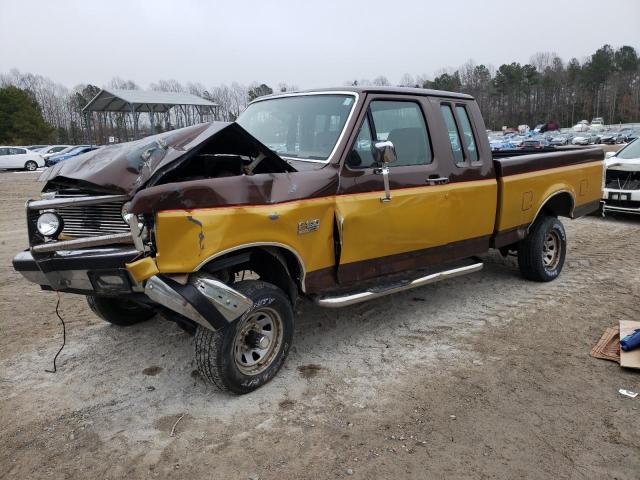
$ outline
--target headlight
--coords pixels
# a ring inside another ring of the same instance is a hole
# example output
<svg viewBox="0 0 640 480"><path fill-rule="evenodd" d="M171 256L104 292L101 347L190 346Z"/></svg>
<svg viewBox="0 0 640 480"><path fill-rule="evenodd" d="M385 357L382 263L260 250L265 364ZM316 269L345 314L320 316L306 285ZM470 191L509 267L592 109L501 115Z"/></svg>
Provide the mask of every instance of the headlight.
<svg viewBox="0 0 640 480"><path fill-rule="evenodd" d="M62 231L63 227L63 222L62 218L58 215L54 213L50 212L45 212L38 217L37 224L37 229L42 236L51 237L55 237Z"/></svg>

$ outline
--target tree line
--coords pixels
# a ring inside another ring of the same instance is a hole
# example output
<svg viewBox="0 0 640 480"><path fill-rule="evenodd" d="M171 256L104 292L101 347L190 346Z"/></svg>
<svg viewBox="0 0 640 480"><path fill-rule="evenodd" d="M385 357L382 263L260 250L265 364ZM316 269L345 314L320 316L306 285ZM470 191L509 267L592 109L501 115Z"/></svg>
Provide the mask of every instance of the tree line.
<svg viewBox="0 0 640 480"><path fill-rule="evenodd" d="M535 124L553 120L568 127L581 120L601 116L610 124L640 121L640 59L634 46L622 46L616 49L606 44L581 61L574 57L566 62L553 52L536 52L525 65L515 62L494 67L469 61L456 69L441 70L431 79L425 75L403 75L397 86L440 89L471 94L477 99L488 128L499 129L504 125ZM14 70L0 75L0 143L24 144L37 142L78 143L88 142L88 131L94 132L93 140L103 144L110 135L125 141L130 130L131 115L119 113L84 116L81 109L101 90L97 85L82 84L70 89L44 76ZM280 82L275 88L263 83L219 85L208 88L197 82L180 83L174 80L161 80L148 86L149 90L190 93L219 104L217 120L234 121L252 99L272 93L296 90L295 86ZM195 122L188 110L173 108L163 123L155 125L156 129L181 127ZM367 85L390 86L391 82L382 74L372 80L362 79L346 81L350 85ZM114 77L104 88L141 89L134 81ZM143 126L147 133L153 133L150 125Z"/></svg>
<svg viewBox="0 0 640 480"><path fill-rule="evenodd" d="M501 65L496 69L489 65L477 64L471 60L458 68L440 71L432 81L425 75L413 76L405 73L400 81L399 86L437 89L466 93L476 97L488 128L499 130L502 126L533 125L553 120L564 126L571 126L583 119L590 120L595 117L603 117L608 124L636 122L640 120L640 61L636 49L631 46L622 46L616 49L609 45L604 45L581 62L575 57L566 62L553 52L539 52L531 57L529 63L521 64L516 62ZM385 76L379 76L372 80L354 80L347 83L353 85L391 85Z"/></svg>

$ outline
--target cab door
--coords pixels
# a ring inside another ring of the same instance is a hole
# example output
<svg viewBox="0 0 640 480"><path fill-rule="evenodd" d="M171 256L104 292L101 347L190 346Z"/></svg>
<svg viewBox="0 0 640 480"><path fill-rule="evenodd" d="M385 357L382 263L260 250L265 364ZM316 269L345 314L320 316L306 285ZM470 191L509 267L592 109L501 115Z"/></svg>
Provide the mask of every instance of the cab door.
<svg viewBox="0 0 640 480"><path fill-rule="evenodd" d="M360 120L360 126L342 166L338 194L336 198L336 220L340 243L338 262L338 281L343 284L435 265L471 256L488 250L495 223L497 188L490 151L484 151L485 145L477 142L478 130L473 128L470 117L483 126L480 114L473 102L422 97L375 95L368 99L368 105ZM390 141L396 149L397 161L389 165L388 181L390 198L386 198L383 170L377 162L375 142Z"/></svg>
<svg viewBox="0 0 640 480"><path fill-rule="evenodd" d="M424 109L426 98L405 96L386 97L382 95L369 97L367 108L361 113L360 126L342 166L336 205L336 220L340 241L338 268L338 281L343 284L415 268L422 254L433 248L447 243L448 236L446 222L449 215L449 203L447 199L449 167L444 164L445 160L434 154ZM391 141L396 149L397 161L389 165L389 199L385 193L384 176L377 160L375 142Z"/></svg>

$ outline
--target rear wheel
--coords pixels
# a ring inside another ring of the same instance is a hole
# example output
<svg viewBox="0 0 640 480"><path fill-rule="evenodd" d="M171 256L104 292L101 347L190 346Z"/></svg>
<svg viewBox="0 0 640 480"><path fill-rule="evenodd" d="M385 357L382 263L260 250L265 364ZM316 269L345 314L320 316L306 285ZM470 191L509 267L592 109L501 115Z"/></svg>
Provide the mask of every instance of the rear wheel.
<svg viewBox="0 0 640 480"><path fill-rule="evenodd" d="M38 167L37 163L34 161L30 161L32 160L25 162L25 170L30 171L35 171Z"/></svg>
<svg viewBox="0 0 640 480"><path fill-rule="evenodd" d="M198 368L201 374L220 389L237 394L244 394L252 391L267 383L275 376L287 357L293 336L294 323L292 305L286 294L279 288L269 283L257 279L235 283L233 287L253 301L253 308L242 317L222 329L214 331L198 326L196 333L195 352Z"/></svg>
<svg viewBox="0 0 640 480"><path fill-rule="evenodd" d="M534 223L530 229L529 234L518 246L518 261L520 270L523 276L530 280L542 282L551 281L558 277L562 270L566 254L566 235L563 225L557 218L549 216L541 216Z"/></svg>
<svg viewBox="0 0 640 480"><path fill-rule="evenodd" d="M153 309L128 300L109 297L90 296L86 296L88 305L97 316L114 325L123 327L133 325L148 320L153 317L156 313Z"/></svg>

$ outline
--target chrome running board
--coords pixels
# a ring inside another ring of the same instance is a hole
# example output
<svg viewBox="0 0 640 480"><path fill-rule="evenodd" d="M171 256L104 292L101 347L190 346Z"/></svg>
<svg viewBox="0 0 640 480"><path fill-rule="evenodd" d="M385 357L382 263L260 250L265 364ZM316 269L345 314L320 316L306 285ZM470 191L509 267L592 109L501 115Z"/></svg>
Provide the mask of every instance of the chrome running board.
<svg viewBox="0 0 640 480"><path fill-rule="evenodd" d="M386 286L379 286L373 289L336 296L329 296L319 297L315 299L315 303L320 306L330 308L337 308L351 305L422 286L453 278L482 270L484 264L476 258L475 262L464 266L434 273L414 279L410 281L399 282Z"/></svg>

